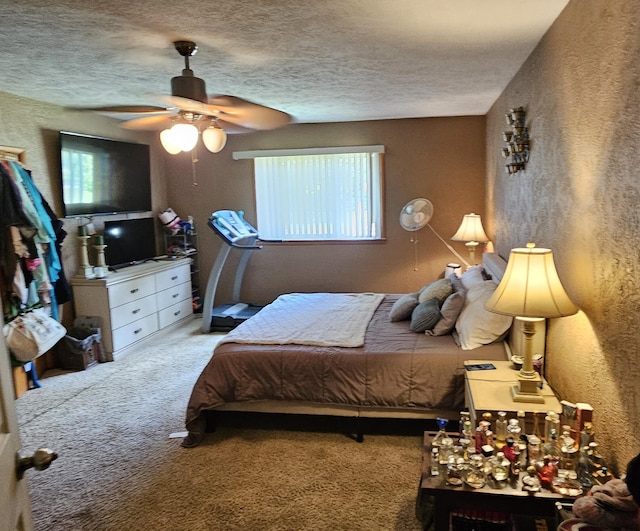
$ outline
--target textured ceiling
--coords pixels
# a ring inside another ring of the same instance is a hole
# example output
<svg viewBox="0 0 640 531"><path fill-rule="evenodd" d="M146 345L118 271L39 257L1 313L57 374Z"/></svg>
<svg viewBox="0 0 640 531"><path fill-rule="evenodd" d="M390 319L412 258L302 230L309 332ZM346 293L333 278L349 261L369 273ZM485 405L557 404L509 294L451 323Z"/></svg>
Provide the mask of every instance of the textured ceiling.
<svg viewBox="0 0 640 531"><path fill-rule="evenodd" d="M64 106L86 106L128 104L159 104L153 96L170 94L170 77L180 74L184 63L171 44L175 39L195 40L200 48L190 63L195 74L206 81L209 94L231 94L288 112L296 122L328 122L396 118L485 114L569 0L303 0L229 0L225 2L148 0L0 0L0 91Z"/></svg>

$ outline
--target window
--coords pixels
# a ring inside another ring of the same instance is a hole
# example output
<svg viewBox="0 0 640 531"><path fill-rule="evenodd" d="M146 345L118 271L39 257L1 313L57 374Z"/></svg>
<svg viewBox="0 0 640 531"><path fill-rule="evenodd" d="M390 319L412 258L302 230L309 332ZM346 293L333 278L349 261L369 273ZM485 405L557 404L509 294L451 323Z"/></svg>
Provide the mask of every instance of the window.
<svg viewBox="0 0 640 531"><path fill-rule="evenodd" d="M378 240L382 235L382 162L383 146L358 146L346 148L326 148L310 150L289 150L234 153L234 158L254 158L255 188L257 224L261 240L297 241Z"/></svg>

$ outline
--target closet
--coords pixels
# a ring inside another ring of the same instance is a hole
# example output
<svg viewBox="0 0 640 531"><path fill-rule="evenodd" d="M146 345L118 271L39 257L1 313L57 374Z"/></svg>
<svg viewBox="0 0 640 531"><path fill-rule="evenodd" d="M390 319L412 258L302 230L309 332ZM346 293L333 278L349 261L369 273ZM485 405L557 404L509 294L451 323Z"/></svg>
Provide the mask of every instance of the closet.
<svg viewBox="0 0 640 531"><path fill-rule="evenodd" d="M38 189L30 172L25 165L25 149L0 146L0 286L4 323L8 322L21 313L36 307L44 307L53 318L60 320L58 306L71 300L71 292L62 265L60 247L66 235L62 224ZM16 396L20 395L28 384L26 371L30 373L32 385L38 385L36 368L19 363L12 359Z"/></svg>

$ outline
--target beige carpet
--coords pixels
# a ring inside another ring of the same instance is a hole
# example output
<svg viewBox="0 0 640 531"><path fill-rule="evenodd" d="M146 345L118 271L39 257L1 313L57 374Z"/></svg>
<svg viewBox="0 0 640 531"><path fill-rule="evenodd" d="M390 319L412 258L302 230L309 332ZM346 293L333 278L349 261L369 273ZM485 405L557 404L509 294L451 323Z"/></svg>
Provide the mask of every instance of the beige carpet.
<svg viewBox="0 0 640 531"><path fill-rule="evenodd" d="M255 425L246 418L223 417L216 432L207 435L204 444L191 450L180 447L181 439L168 438L171 433L183 430L184 411L193 385L220 335L199 333L199 318L183 328L162 335L111 363L102 364L80 372L50 372L42 376L42 388L28 392L16 402L24 451L32 451L41 446L51 447L61 455L47 471L27 473L37 531L237 530L420 530L413 511L420 473L421 435L365 434L365 442L360 445L342 433L306 422L289 421L289 429L283 429L277 418L261 417Z"/></svg>

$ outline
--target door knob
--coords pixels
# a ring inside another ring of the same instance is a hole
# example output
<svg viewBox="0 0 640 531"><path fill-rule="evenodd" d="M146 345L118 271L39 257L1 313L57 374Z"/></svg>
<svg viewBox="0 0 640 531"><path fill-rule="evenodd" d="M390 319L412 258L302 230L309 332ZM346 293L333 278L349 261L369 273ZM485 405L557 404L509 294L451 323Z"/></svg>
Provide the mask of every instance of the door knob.
<svg viewBox="0 0 640 531"><path fill-rule="evenodd" d="M26 471L31 468L34 468L39 471L47 469L54 460L58 458L58 454L55 452L47 448L39 448L30 456L22 456L18 451L17 458L16 473L19 480L23 478Z"/></svg>

